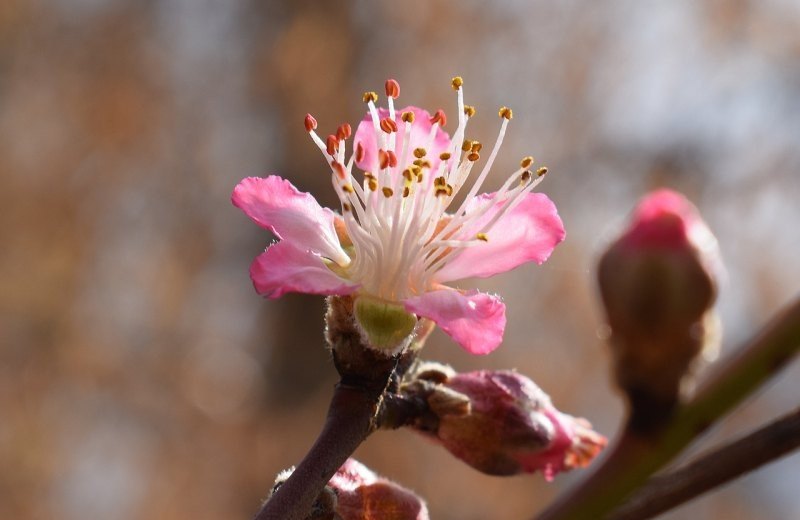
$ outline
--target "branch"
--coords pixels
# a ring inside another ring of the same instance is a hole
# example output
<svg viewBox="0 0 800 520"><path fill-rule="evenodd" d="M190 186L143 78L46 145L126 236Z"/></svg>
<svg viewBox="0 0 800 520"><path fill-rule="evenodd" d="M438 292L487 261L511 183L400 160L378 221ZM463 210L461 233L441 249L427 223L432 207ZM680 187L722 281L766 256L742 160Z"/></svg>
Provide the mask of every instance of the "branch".
<svg viewBox="0 0 800 520"><path fill-rule="evenodd" d="M792 413L765 426L754 432L693 461L681 468L669 473L651 478L630 500L612 514L608 520L642 520L656 516L776 459L800 447L800 407Z"/></svg>
<svg viewBox="0 0 800 520"><path fill-rule="evenodd" d="M593 474L561 497L538 516L538 520L595 520L610 512L654 473L670 461L721 417L731 410L764 383L772 378L797 354L800 347L800 299L778 315L754 338L747 343L726 363L719 367L698 390L694 398L685 404L679 405L670 421L660 430L644 434L626 427L614 449Z"/></svg>
<svg viewBox="0 0 800 520"><path fill-rule="evenodd" d="M356 386L339 383L335 388L325 424L316 442L288 479L284 482L264 504L254 520L302 520L306 518L319 494L334 474L371 432L373 428L373 420L383 391L361 386Z"/></svg>

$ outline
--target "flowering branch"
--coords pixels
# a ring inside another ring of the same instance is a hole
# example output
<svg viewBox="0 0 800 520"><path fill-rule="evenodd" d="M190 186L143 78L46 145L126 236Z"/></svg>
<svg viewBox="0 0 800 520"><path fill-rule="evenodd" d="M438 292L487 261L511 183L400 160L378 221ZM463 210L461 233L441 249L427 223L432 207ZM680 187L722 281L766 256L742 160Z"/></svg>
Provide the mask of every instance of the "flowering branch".
<svg viewBox="0 0 800 520"><path fill-rule="evenodd" d="M630 500L611 515L608 520L641 520L658 515L778 458L800 447L800 407L791 413L761 428L754 432L696 459L685 466L672 472L651 478Z"/></svg>
<svg viewBox="0 0 800 520"><path fill-rule="evenodd" d="M703 385L692 400L677 407L671 419L658 430L643 432L632 427L629 421L615 448L600 467L582 483L554 503L536 518L540 520L593 519L599 518L610 511L652 474L670 461L717 420L732 409L765 382L777 374L800 350L800 299L780 314Z"/></svg>

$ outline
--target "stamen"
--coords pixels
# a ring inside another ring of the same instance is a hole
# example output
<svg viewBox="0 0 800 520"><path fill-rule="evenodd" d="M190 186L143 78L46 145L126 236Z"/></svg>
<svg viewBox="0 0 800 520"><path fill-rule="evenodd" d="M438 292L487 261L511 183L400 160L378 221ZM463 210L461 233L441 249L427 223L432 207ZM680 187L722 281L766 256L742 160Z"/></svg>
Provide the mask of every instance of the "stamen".
<svg viewBox="0 0 800 520"><path fill-rule="evenodd" d="M521 160L520 165L521 168L526 168L530 167L533 163L534 162L534 158L530 156L526 156Z"/></svg>
<svg viewBox="0 0 800 520"><path fill-rule="evenodd" d="M347 193L351 193L351 195L355 191L352 185L348 183L349 184L343 184L341 187L342 191L346 192Z"/></svg>
<svg viewBox="0 0 800 520"><path fill-rule="evenodd" d="M476 111L475 107L470 105L468 105L464 107L464 114L468 117L472 117L475 115Z"/></svg>
<svg viewBox="0 0 800 520"><path fill-rule="evenodd" d="M306 114L304 122L305 128L307 132L310 132L316 129L318 125L316 119L310 114Z"/></svg>
<svg viewBox="0 0 800 520"><path fill-rule="evenodd" d="M427 152L424 148L416 148L413 153L413 154L417 159L421 159L425 156Z"/></svg>
<svg viewBox="0 0 800 520"><path fill-rule="evenodd" d="M352 134L352 128L348 123L344 123L338 127L336 135L339 140L345 140L349 138Z"/></svg>
<svg viewBox="0 0 800 520"><path fill-rule="evenodd" d="M364 103L375 102L377 101L378 97L377 93L373 91L368 91L363 94L362 99Z"/></svg>
<svg viewBox="0 0 800 520"><path fill-rule="evenodd" d="M478 153L480 152L482 148L482 144L478 141L472 141L470 148L470 151Z"/></svg>
<svg viewBox="0 0 800 520"><path fill-rule="evenodd" d="M538 177L542 177L547 174L549 170L548 169L548 168L544 166L537 169L536 173Z"/></svg>
<svg viewBox="0 0 800 520"><path fill-rule="evenodd" d="M415 114L410 111L406 111L408 112L404 112L401 116L402 121L408 123L413 123L415 119Z"/></svg>
<svg viewBox="0 0 800 520"><path fill-rule="evenodd" d="M513 115L512 110L509 108L504 106L499 109L499 116L504 119L508 120L512 119Z"/></svg>
<svg viewBox="0 0 800 520"><path fill-rule="evenodd" d="M472 162L474 162L480 159L480 154L476 152L471 152L467 157L468 160Z"/></svg>
<svg viewBox="0 0 800 520"><path fill-rule="evenodd" d="M383 187L382 190L383 193L386 198L390 198L393 194L393 190L391 188L387 187Z"/></svg>
<svg viewBox="0 0 800 520"><path fill-rule="evenodd" d="M392 79L387 79L385 83L385 90L387 97L393 98L395 99L399 97L400 89L399 84L396 80Z"/></svg>
<svg viewBox="0 0 800 520"><path fill-rule="evenodd" d="M390 133L397 132L398 128L396 123L392 118L387 117L380 121L380 126L383 131L388 134Z"/></svg>
<svg viewBox="0 0 800 520"><path fill-rule="evenodd" d="M447 117L442 109L438 109L435 113L430 120L431 123L438 123L442 127L446 126Z"/></svg>
<svg viewBox="0 0 800 520"><path fill-rule="evenodd" d="M525 170L522 174L520 178L520 183L521 185L526 184L529 182L533 175L531 171L527 170Z"/></svg>
<svg viewBox="0 0 800 520"><path fill-rule="evenodd" d="M482 232L476 234L476 239L486 242L488 242L488 237L486 233L482 233Z"/></svg>
<svg viewBox="0 0 800 520"><path fill-rule="evenodd" d="M339 141L335 135L329 135L326 140L326 150L329 155L333 157L338 150L339 146Z"/></svg>
<svg viewBox="0 0 800 520"><path fill-rule="evenodd" d="M335 160L331 162L331 166L334 170L339 179L344 180L347 176L346 170L342 163Z"/></svg>
<svg viewBox="0 0 800 520"><path fill-rule="evenodd" d="M355 160L359 163L363 161L365 156L365 151L361 143L362 142L358 142L356 147Z"/></svg>
<svg viewBox="0 0 800 520"><path fill-rule="evenodd" d="M451 155L449 152L443 152L445 153L441 153L439 157L441 161L442 160L445 161L450 159Z"/></svg>
<svg viewBox="0 0 800 520"><path fill-rule="evenodd" d="M462 144L461 149L461 150L465 152L469 152L471 149L472 145L472 141L465 139Z"/></svg>

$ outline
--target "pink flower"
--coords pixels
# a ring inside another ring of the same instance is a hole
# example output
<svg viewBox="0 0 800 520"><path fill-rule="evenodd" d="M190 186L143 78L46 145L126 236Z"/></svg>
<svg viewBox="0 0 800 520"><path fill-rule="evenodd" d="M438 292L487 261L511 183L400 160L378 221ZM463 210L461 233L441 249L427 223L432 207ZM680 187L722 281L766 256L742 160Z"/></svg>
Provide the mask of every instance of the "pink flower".
<svg viewBox="0 0 800 520"><path fill-rule="evenodd" d="M535 383L525 376L513 371L477 371L453 376L443 383L444 387L468 398L470 404L468 413L441 413L436 431L433 433L441 444L457 457L482 472L495 475L508 475L541 471L548 482L559 472L588 465L607 443L605 437L593 431L588 421L562 413L554 407L549 397Z"/></svg>
<svg viewBox="0 0 800 520"><path fill-rule="evenodd" d="M566 234L554 204L545 195L531 192L547 171L545 167L531 172L532 158L526 157L496 193L477 195L500 148L512 110L501 108L500 134L475 182L469 185L468 177L481 155L481 143L465 140L466 126L475 109L464 105L461 78L454 78L453 86L458 96L458 124L452 139L443 129L447 118L441 110L432 115L416 106L395 111L394 102L400 87L394 79L386 82L388 108L377 109L375 92L363 95L369 111L354 135L354 152L346 159L346 143L352 129L345 123L324 141L315 132L317 124L312 116L306 116L306 128L331 168L333 186L341 202L341 216L319 205L310 194L300 192L288 181L276 176L244 179L233 191L232 202L257 223L281 239L254 260L250 272L257 292L274 299L288 292L356 296L357 310L378 306L383 314L398 312L431 319L467 351L476 354L488 354L500 344L505 325L505 307L499 297L479 292L458 290L443 284L471 277L488 277L529 262L543 263ZM365 172L360 182L354 177L354 165ZM465 191L464 203L454 205L454 198ZM397 344L375 346L396 351ZM374 337L395 337L383 331Z"/></svg>

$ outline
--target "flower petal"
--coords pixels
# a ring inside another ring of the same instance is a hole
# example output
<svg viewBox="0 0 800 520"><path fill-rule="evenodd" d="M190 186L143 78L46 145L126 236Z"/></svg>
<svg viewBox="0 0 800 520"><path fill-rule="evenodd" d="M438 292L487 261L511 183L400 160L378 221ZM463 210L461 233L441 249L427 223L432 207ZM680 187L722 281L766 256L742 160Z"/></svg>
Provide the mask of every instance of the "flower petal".
<svg viewBox="0 0 800 520"><path fill-rule="evenodd" d="M432 127L431 116L426 110L414 106L410 106L396 111L395 119L398 129L396 136L396 145L394 151L399 161L402 161L403 142L404 140L406 123L402 121L402 113L411 111L414 115L409 141L409 161L416 160L412 153L415 148L426 148L427 153L425 157L431 164L431 171L436 171L440 161L440 154L449 150L451 144L450 135L439 126L429 148L427 142ZM354 146L361 144L364 151L364 158L355 164L362 170L374 173L379 170L378 159L378 147L376 134L371 116L369 112L358 126L354 140ZM380 120L389 117L388 109L380 108L378 112ZM398 171L402 171L408 164L400 164Z"/></svg>
<svg viewBox="0 0 800 520"><path fill-rule="evenodd" d="M288 292L294 292L310 294L339 295L351 294L360 286L340 277L328 268L320 257L312 252L298 248L292 241L281 241L271 246L254 260L250 268L250 275L257 292L271 299L275 299Z"/></svg>
<svg viewBox="0 0 800 520"><path fill-rule="evenodd" d="M334 212L319 205L312 195L298 191L289 181L277 176L270 176L265 178L249 177L242 180L233 191L232 202L259 225L271 231L280 238L295 243L302 249L306 249L332 260L341 265L346 265L350 259L339 244L334 227Z"/></svg>
<svg viewBox="0 0 800 520"><path fill-rule="evenodd" d="M499 297L475 291L461 292L454 289L446 288L422 294L423 295L405 300L404 305L408 311L430 319L438 325L463 348L473 354L487 354L497 348L501 342L506 322L504 305Z"/></svg>
<svg viewBox="0 0 800 520"><path fill-rule="evenodd" d="M549 257L554 247L565 238L565 229L554 204L546 195L539 193L529 193L517 206L497 221L488 232L488 241L465 249L442 268L436 275L436 281L444 282L462 279L468 277L487 277L513 269L524 263L532 261L541 264ZM457 234L464 239L474 239L475 234L502 209L502 204L498 203L484 215ZM467 212L472 211L481 204L494 197L494 193L480 195L468 203Z"/></svg>

